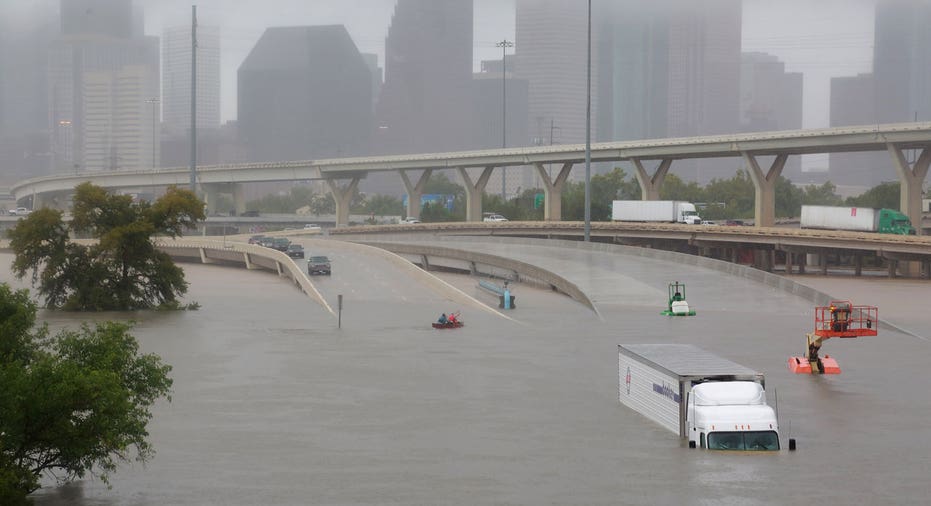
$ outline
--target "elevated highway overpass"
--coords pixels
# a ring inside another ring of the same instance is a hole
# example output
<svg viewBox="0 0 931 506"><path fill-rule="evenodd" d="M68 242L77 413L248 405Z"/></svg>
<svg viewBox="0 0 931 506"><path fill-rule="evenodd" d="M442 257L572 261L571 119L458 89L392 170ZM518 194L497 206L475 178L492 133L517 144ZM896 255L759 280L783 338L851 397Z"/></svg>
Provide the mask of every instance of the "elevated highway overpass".
<svg viewBox="0 0 931 506"><path fill-rule="evenodd" d="M893 159L901 185L900 209L916 223L920 222L922 187L931 159L931 122L723 135L672 139L596 143L591 145L591 160L595 162L632 162L644 200L658 200L663 182L674 161L682 159L736 157L743 159L755 187L755 224L770 227L775 221L775 184L789 156L818 153L870 151L887 151ZM215 211L217 196L223 192L232 193L237 214L245 211L242 185L255 182L321 180L326 182L336 201L338 226L348 225L349 202L360 180L373 172L398 172L408 192L408 216L419 216L419 201L433 170L453 169L459 174L466 192L467 221L481 221L481 196L495 168L532 165L543 182L545 195L544 218L549 221L561 221L560 195L573 167L584 162L586 151L584 144L571 144L473 151L207 166L197 168L197 180L205 192L208 207ZM34 209L57 200L60 205L77 184L87 181L111 189L189 184L190 168L181 167L155 170L102 172L66 174L26 180L11 186L10 191L17 201L32 197ZM562 165L559 171L552 179L545 169L546 164ZM919 150L920 154L913 163L905 157L906 150ZM761 162L767 157L773 157L767 165Z"/></svg>
<svg viewBox="0 0 931 506"><path fill-rule="evenodd" d="M803 273L812 266L826 274L831 265L829 259L840 256L851 257L855 275L862 275L865 257L873 255L884 260L890 277L903 275L931 279L931 236L908 236L776 227L701 226L673 224L602 222L592 222L590 234L592 241L677 251L730 261L736 264L749 262L756 267L771 272L778 261L790 275L795 269ZM488 223L457 222L452 223L375 226L357 226L330 230L329 235L336 238L380 243L398 238L422 241L426 238L461 237L513 237L582 240L584 233L584 222L510 222Z"/></svg>

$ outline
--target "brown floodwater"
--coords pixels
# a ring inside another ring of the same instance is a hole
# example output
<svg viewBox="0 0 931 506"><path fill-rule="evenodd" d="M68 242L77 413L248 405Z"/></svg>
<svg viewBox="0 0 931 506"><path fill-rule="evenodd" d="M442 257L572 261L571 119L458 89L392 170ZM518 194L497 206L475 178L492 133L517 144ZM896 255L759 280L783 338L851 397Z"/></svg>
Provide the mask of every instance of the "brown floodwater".
<svg viewBox="0 0 931 506"><path fill-rule="evenodd" d="M652 259L539 246L530 248L475 241L473 246L553 267L590 292L600 315L562 295L518 284L512 287L518 302L509 319L452 302L378 256L338 248L324 240L306 241L307 250L332 256L333 276L312 278L333 307L339 294L344 295L343 323L277 275L228 267L185 265L192 300L201 303L200 311L132 314L142 351L156 353L173 366L173 400L156 405L149 432L157 454L146 466L124 463L112 477L112 489L93 479L59 487L50 479L33 497L37 505L90 505L517 504L694 504L707 505L820 504L927 504L931 491L931 342L931 321L922 302L930 299L931 283L802 278L842 297L880 305L880 317L898 318L910 334L883 329L878 337L828 341L822 349L840 362L842 375L818 377L789 374L786 358L802 353L812 322L812 304L796 296L729 274ZM729 454L687 449L673 434L617 403L617 343L692 343L765 373L771 404L777 397L782 434L798 439L798 451L765 455ZM659 315L669 280L685 281L696 317L670 318ZM475 278L444 273L441 278L491 306L497 301L477 288ZM437 331L429 325L442 311L461 310L465 328ZM42 313L53 326L76 325L88 315ZM0 275L9 282L9 255L2 255ZM113 313L92 318L127 318Z"/></svg>

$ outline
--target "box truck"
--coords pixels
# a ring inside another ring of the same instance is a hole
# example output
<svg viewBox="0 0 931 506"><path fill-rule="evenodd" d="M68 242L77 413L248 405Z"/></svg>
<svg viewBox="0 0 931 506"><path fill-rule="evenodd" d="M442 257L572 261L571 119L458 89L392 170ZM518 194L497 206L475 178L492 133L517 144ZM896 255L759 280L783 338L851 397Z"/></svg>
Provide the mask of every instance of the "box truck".
<svg viewBox="0 0 931 506"><path fill-rule="evenodd" d="M700 224L702 220L698 214L695 205L689 202L679 201L654 201L632 200L614 200L612 204L612 221L660 222L672 222L690 224Z"/></svg>
<svg viewBox="0 0 931 506"><path fill-rule="evenodd" d="M777 417L773 408L767 405L763 374L691 345L675 344L618 344L619 382L619 402L689 441L689 448L699 447L715 450L775 451L780 449ZM794 451L795 441L790 439L788 447Z"/></svg>
<svg viewBox="0 0 931 506"><path fill-rule="evenodd" d="M898 211L890 209L879 209L856 207L845 207L802 205L800 223L801 228L839 230L908 235L914 235L915 231L908 217Z"/></svg>

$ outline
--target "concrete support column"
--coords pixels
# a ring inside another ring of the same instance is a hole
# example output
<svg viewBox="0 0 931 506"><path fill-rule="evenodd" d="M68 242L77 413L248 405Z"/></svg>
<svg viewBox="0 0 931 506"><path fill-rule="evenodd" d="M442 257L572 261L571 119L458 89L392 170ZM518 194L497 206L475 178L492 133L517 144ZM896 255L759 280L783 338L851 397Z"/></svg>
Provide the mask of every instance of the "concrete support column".
<svg viewBox="0 0 931 506"><path fill-rule="evenodd" d="M462 167L457 169L464 185L466 193L466 222L482 222L482 197L483 193L491 174L495 167L493 166L487 166L483 170L476 182L473 183L466 169Z"/></svg>
<svg viewBox="0 0 931 506"><path fill-rule="evenodd" d="M797 259L798 261L798 270L799 274L805 274L805 271L807 256L804 252L802 253L801 253Z"/></svg>
<svg viewBox="0 0 931 506"><path fill-rule="evenodd" d="M205 194L205 199L207 207L207 215L209 216L217 214L217 202L219 194L219 186L215 184L203 184L202 187Z"/></svg>
<svg viewBox="0 0 931 506"><path fill-rule="evenodd" d="M819 259L821 270L821 274L825 276L827 275L828 267L828 255L825 252L819 253Z"/></svg>
<svg viewBox="0 0 931 506"><path fill-rule="evenodd" d="M562 167L554 180L551 179L542 163L535 163L534 166L537 172L544 184L544 221L561 221L561 193L566 181L573 166L573 162L567 162Z"/></svg>
<svg viewBox="0 0 931 506"><path fill-rule="evenodd" d="M855 270L855 276L861 276L862 274L862 269L863 259L861 254L855 254L854 256Z"/></svg>
<svg viewBox="0 0 931 506"><path fill-rule="evenodd" d="M407 217L420 218L421 204L421 198L423 194L424 188L430 177L433 169L425 169L418 179L416 184L412 184L406 170L402 169L399 172L406 189L408 197L407 208Z"/></svg>
<svg viewBox="0 0 931 506"><path fill-rule="evenodd" d="M236 215L239 216L246 211L246 203L244 191L244 185L240 183L235 183L231 185L233 205Z"/></svg>
<svg viewBox="0 0 931 506"><path fill-rule="evenodd" d="M790 251L785 251L785 271L786 275L791 275L793 268L793 253Z"/></svg>
<svg viewBox="0 0 931 506"><path fill-rule="evenodd" d="M641 200L660 200L660 189L671 165L672 159L662 159L653 175L649 176L640 159L634 157L632 161L635 167L635 175L640 186L641 190Z"/></svg>
<svg viewBox="0 0 931 506"><path fill-rule="evenodd" d="M31 210L37 210L43 208L45 205L45 195L37 193L33 193L32 203Z"/></svg>
<svg viewBox="0 0 931 506"><path fill-rule="evenodd" d="M924 181L931 163L931 148L924 148L914 165L909 164L901 148L893 144L887 144L887 148L892 158L900 180L900 211L908 216L916 230L916 234L921 235L922 213L921 209L922 189Z"/></svg>
<svg viewBox="0 0 931 506"><path fill-rule="evenodd" d="M755 156L747 152L741 152L747 165L750 176L755 188L755 227L772 227L775 222L775 184L786 162L788 154L778 154L768 170L764 175Z"/></svg>
<svg viewBox="0 0 931 506"><path fill-rule="evenodd" d="M336 205L336 228L345 227L349 225L349 216L351 200L361 178L355 176L345 187L340 188L336 179L326 179L326 182L334 198Z"/></svg>

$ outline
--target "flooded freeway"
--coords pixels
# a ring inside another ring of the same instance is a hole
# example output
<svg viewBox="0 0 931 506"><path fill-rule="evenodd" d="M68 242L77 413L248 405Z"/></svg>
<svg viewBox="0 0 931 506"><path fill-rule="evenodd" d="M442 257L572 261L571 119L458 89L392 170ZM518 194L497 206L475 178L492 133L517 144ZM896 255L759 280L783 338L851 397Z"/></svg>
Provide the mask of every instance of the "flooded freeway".
<svg viewBox="0 0 931 506"><path fill-rule="evenodd" d="M323 240L304 240L308 253L331 255L333 275L313 277L317 288L335 309L337 296L344 295L342 322L289 283L268 272L186 264L191 300L201 303L200 311L132 314L143 352L155 352L174 367L172 401L158 404L149 428L157 454L147 466L124 464L114 476L112 490L93 479L58 488L51 482L33 496L37 505L75 505L528 504L926 504L931 488L931 372L931 321L916 300L929 301L931 283L910 281L832 281L818 288L857 303L878 303L881 317L900 318L906 333L883 329L878 337L828 341L822 350L838 360L844 372L838 376L795 376L786 371L785 360L804 351L806 331L811 331L813 308L810 301L750 280L707 269L639 257L544 247L510 247L501 253L559 266L560 272L589 288L598 313L558 293L516 284L517 309L504 316L464 304L380 256ZM782 433L798 440L799 451L764 455L716 453L686 448L676 436L617 402L617 343L691 343L765 373L771 404L777 398ZM668 281L686 281L688 298L699 314L689 318L660 317ZM497 300L476 288L476 278L444 273L441 279L488 305ZM442 311L462 310L463 329L436 331L429 326ZM86 315L42 313L52 326L75 325ZM10 280L7 254L1 258L3 280ZM478 244L486 252L501 245ZM93 318L126 318L107 313Z"/></svg>

